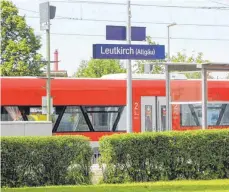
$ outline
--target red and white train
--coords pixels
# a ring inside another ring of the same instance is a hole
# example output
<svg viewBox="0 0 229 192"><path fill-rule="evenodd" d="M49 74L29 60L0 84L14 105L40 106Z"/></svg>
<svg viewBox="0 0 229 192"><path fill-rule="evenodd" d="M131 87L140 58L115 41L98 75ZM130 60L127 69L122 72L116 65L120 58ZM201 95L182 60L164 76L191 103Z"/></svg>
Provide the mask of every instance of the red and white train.
<svg viewBox="0 0 229 192"><path fill-rule="evenodd" d="M51 94L53 98L53 102L54 110L52 119L53 123L53 135L64 135L68 134L75 135L84 135L88 137L93 141L97 141L102 136L126 132L126 85L125 74L114 74L95 79L91 78L85 79L77 78L55 78L51 80ZM1 121L23 121L46 120L45 115L41 114L42 96L46 96L46 83L45 79L30 77L1 77ZM165 80L163 75L133 75L133 80L132 84L133 88L133 132L156 131L163 131L168 129L165 126L165 117L166 113L165 102ZM174 74L171 78L172 124L172 130L188 130L201 129L201 80L188 80L183 76ZM229 80L208 80L208 128L229 128Z"/></svg>

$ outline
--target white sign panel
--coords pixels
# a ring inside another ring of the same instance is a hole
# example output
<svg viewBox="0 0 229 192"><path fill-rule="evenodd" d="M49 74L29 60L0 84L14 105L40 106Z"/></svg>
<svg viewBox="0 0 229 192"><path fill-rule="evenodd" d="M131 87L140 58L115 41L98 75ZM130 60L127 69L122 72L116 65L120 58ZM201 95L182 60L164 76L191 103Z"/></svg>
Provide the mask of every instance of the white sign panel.
<svg viewBox="0 0 229 192"><path fill-rule="evenodd" d="M42 96L42 114L47 114L47 101L46 96ZM51 96L51 104L50 102L51 110L52 115L53 114L55 110L54 111L53 104L53 99Z"/></svg>

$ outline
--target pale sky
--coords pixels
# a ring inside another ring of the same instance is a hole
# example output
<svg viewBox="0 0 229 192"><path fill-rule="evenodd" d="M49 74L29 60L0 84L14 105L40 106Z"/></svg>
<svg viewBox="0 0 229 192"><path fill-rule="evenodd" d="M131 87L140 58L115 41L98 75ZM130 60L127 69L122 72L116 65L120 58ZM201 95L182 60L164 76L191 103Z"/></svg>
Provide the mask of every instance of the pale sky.
<svg viewBox="0 0 229 192"><path fill-rule="evenodd" d="M218 7L228 7L228 10L200 9L170 8L165 7L145 6L132 6L132 26L142 26L146 27L146 35L151 36L153 40L162 45L167 49L167 24L154 24L157 23L169 23L176 22L178 25L172 27L170 31L171 39L170 43L171 55L175 54L180 51L185 50L187 54L191 54L193 51L198 52L203 52L204 58L214 62L229 62L229 0L187 0L183 1L179 0L137 1L132 0L131 2L137 4L166 5L177 6ZM56 48L59 52L59 70L67 70L69 75L72 75L77 69L81 60L89 60L92 56L92 45L98 43L110 44L117 43L125 43L127 42L105 41L106 25L127 25L127 7L123 5L80 3L73 3L75 0L57 0L55 1L50 1L50 4L56 6L56 19L51 20L51 60L53 60L53 53ZM45 32L40 30L39 11L39 3L45 2L40 0L12 0L19 9L20 15L26 15L27 23L35 29L35 33L41 35L42 39L42 44L41 53L46 57L46 45ZM197 24L226 25L222 27L210 26L179 25L180 24ZM124 3L127 1L87 0L87 2L99 1L102 2L120 2ZM220 40L191 40L185 38L203 39L222 39ZM57 19L58 16L74 18L75 19ZM91 19L98 20L109 20L107 21L87 21ZM145 44L145 42L133 42L133 44ZM110 22L112 21L124 21L122 22ZM69 34L67 35L56 35L58 34ZM186 39L175 39L177 38L184 38Z"/></svg>

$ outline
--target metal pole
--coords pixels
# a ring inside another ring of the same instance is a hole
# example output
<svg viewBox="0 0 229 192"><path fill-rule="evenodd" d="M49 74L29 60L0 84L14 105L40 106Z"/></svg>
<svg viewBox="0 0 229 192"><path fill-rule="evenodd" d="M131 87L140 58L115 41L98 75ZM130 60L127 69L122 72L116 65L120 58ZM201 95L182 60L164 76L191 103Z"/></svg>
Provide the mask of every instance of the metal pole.
<svg viewBox="0 0 229 192"><path fill-rule="evenodd" d="M130 58L127 62L127 133L131 133L132 131L132 70L131 61ZM127 5L128 18L127 29L127 44L131 44L131 11L130 0L128 0Z"/></svg>
<svg viewBox="0 0 229 192"><path fill-rule="evenodd" d="M47 96L46 95L47 103L47 121L51 121L51 97L50 99L51 93L50 94L51 90L50 75L50 22L48 22L48 29L46 29L46 42L47 58L47 72L46 76L47 76L46 88L46 92Z"/></svg>
<svg viewBox="0 0 229 192"><path fill-rule="evenodd" d="M170 79L168 66L166 63L165 67L165 71L166 85L166 112L167 110L166 115L166 129L169 130L170 130ZM169 27L171 26L168 26L168 46L167 50L168 48L167 53L168 51L167 55L168 53L168 61L170 61L170 40Z"/></svg>
<svg viewBox="0 0 229 192"><path fill-rule="evenodd" d="M166 28L168 28L168 33L167 31L168 39L168 61L170 61L170 33L169 28L170 30L170 25Z"/></svg>
<svg viewBox="0 0 229 192"><path fill-rule="evenodd" d="M151 67L150 64L144 64L143 68L144 66L144 74L150 74L151 73L150 68Z"/></svg>
<svg viewBox="0 0 229 192"><path fill-rule="evenodd" d="M203 65L201 71L202 72L201 76L202 74L202 127L203 131L205 129L207 129L207 104L208 96L207 98L208 93L207 82L207 73L205 68L204 67Z"/></svg>
<svg viewBox="0 0 229 192"><path fill-rule="evenodd" d="M170 107L170 102L171 98L170 93L170 78L169 67L167 64L165 67L166 83L166 107L167 111L166 120L166 127L168 130L172 130L171 120L172 118L172 111ZM168 62L170 62L170 30L169 32L170 28L171 27L176 25L176 23L173 23L167 26L168 33L167 31L168 35Z"/></svg>

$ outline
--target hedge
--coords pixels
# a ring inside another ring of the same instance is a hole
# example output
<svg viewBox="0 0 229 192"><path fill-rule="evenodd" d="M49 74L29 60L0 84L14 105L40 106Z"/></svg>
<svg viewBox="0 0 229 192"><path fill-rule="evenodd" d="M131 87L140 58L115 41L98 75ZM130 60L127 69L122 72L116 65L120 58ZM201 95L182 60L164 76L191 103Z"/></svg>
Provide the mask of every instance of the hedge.
<svg viewBox="0 0 229 192"><path fill-rule="evenodd" d="M92 152L89 141L86 137L80 136L67 136L55 137L51 136L49 137L1 137L1 183L2 187L40 186L49 185L81 184L91 184L91 173L90 171Z"/></svg>
<svg viewBox="0 0 229 192"><path fill-rule="evenodd" d="M165 180L194 179L224 179L229 178L229 130L208 130L204 131L193 131L177 132L143 133L120 134L102 137L100 141L100 147L99 149L101 154L100 161L100 165L105 165L103 168L103 182L108 183L141 182Z"/></svg>

